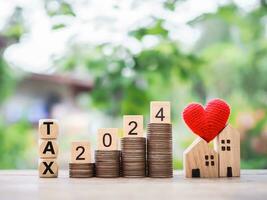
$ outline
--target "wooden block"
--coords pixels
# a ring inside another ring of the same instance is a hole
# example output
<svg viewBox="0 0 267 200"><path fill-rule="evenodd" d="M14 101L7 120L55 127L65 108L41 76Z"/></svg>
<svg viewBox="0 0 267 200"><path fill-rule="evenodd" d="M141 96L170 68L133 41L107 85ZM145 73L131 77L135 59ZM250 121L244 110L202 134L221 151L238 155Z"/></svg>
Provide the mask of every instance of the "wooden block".
<svg viewBox="0 0 267 200"><path fill-rule="evenodd" d="M43 139L56 139L58 135L59 129L58 121L54 119L43 119L39 120L39 130L40 138Z"/></svg>
<svg viewBox="0 0 267 200"><path fill-rule="evenodd" d="M41 159L39 162L39 168L38 166L39 173L39 177L42 178L54 178L58 177L58 165L55 159Z"/></svg>
<svg viewBox="0 0 267 200"><path fill-rule="evenodd" d="M171 111L170 102L168 101L152 101L150 104L150 123L171 123Z"/></svg>
<svg viewBox="0 0 267 200"><path fill-rule="evenodd" d="M98 150L118 150L118 129L116 128L102 128L98 130L98 142L97 140L98 146Z"/></svg>
<svg viewBox="0 0 267 200"><path fill-rule="evenodd" d="M209 145L206 141L199 137L184 151L183 159L184 157L183 165L184 163L184 169L185 177L188 178L194 178L198 177L203 178L215 178L219 176L219 166L218 153L212 148Z"/></svg>
<svg viewBox="0 0 267 200"><path fill-rule="evenodd" d="M56 141L57 140L40 140L39 143L39 157L42 158L57 158L58 154L58 145Z"/></svg>
<svg viewBox="0 0 267 200"><path fill-rule="evenodd" d="M214 140L214 146L215 150L219 153L219 176L222 177L239 177L240 175L240 133L230 125L227 125Z"/></svg>
<svg viewBox="0 0 267 200"><path fill-rule="evenodd" d="M72 142L71 155L71 163L91 163L91 153L90 142L86 141L74 141L76 142Z"/></svg>
<svg viewBox="0 0 267 200"><path fill-rule="evenodd" d="M143 137L143 131L144 133L143 126L143 115L125 115L123 118L123 129L124 137Z"/></svg>

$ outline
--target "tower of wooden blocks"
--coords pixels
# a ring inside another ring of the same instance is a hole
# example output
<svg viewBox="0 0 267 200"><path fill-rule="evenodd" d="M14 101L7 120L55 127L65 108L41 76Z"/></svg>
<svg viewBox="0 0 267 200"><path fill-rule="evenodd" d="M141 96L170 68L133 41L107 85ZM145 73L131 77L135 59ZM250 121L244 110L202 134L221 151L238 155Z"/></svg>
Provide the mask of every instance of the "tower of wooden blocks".
<svg viewBox="0 0 267 200"><path fill-rule="evenodd" d="M58 145L56 140L58 136L59 128L58 121L53 119L43 119L39 120L39 164L38 168L39 172L39 177L44 178L56 178L58 175L58 166L57 162L58 150Z"/></svg>

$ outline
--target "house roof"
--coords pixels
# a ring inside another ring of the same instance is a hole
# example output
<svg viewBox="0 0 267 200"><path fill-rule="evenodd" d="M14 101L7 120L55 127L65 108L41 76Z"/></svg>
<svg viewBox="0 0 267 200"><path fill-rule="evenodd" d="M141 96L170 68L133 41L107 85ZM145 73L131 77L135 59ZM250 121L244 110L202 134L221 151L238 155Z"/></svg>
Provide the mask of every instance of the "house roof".
<svg viewBox="0 0 267 200"><path fill-rule="evenodd" d="M193 151L194 149L194 148L198 147L198 145L202 144L207 145L210 150L215 152L216 154L216 152L213 148L209 147L209 144L204 140L200 137L199 137L195 139L192 143L184 152L184 154L187 154Z"/></svg>
<svg viewBox="0 0 267 200"><path fill-rule="evenodd" d="M32 73L31 75L26 78L26 80L45 81L45 82L54 83L62 85L66 85L69 86L78 92L87 92L92 90L93 89L93 85L92 81L88 80L84 80L72 77L73 76L68 75L50 74L40 74Z"/></svg>

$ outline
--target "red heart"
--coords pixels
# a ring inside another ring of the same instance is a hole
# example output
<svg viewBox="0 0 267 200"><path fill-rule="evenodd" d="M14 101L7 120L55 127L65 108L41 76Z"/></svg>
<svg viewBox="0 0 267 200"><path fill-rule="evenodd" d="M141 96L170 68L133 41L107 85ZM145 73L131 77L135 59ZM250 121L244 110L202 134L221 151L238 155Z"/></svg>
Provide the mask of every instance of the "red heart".
<svg viewBox="0 0 267 200"><path fill-rule="evenodd" d="M209 142L215 138L222 130L225 127L229 117L230 113L230 108L228 104L222 100L218 99L214 99L214 100L209 101L205 108L204 109L202 105L195 103L190 104L184 109L183 114L183 118L185 122L192 131L208 142Z"/></svg>

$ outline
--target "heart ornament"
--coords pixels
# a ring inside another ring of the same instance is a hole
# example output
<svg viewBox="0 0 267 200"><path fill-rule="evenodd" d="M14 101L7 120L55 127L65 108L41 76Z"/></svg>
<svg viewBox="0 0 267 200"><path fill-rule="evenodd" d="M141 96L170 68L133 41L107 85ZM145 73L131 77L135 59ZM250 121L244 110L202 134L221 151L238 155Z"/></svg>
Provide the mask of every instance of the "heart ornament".
<svg viewBox="0 0 267 200"><path fill-rule="evenodd" d="M187 106L184 110L182 115L184 120L187 125L194 133L198 135L206 141L209 142L215 138L225 127L227 123L230 113L230 108L228 104L222 100L220 99L215 99L208 102L205 108L200 104L196 103L192 103Z"/></svg>

